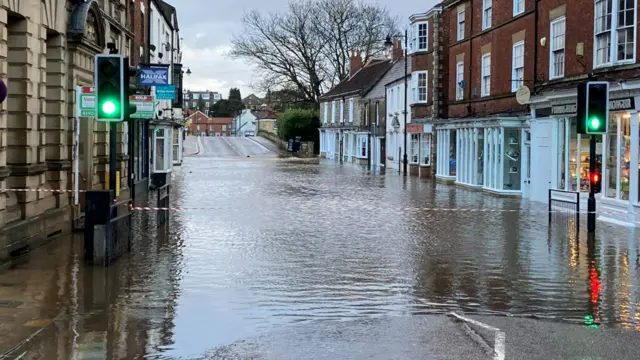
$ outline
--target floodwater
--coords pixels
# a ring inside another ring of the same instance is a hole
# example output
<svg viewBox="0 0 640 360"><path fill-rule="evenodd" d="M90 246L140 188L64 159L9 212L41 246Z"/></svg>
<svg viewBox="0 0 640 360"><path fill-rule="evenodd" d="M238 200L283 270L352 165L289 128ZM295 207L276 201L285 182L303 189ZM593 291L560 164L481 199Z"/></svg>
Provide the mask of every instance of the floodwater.
<svg viewBox="0 0 640 360"><path fill-rule="evenodd" d="M196 356L243 339L289 324L327 324L336 321L405 317L453 311L480 314L507 314L537 317L563 322L640 330L639 246L636 231L599 222L595 239L587 240L585 217L577 235L573 216L555 216L550 227L544 205L513 199L502 199L396 174L376 175L356 166L323 161L318 163L277 159L260 146L247 145L250 139L206 139L202 154L186 158L182 167L175 170L170 202L182 211L172 212L168 228L155 230L154 211L136 211L138 234L131 254L105 270L82 265L82 239L62 239L35 252L0 275L0 300L9 296L28 320L55 321L37 336L44 339L41 348L82 358L119 358ZM477 209L521 209L513 212L464 210ZM229 145L237 154L227 152Z"/></svg>

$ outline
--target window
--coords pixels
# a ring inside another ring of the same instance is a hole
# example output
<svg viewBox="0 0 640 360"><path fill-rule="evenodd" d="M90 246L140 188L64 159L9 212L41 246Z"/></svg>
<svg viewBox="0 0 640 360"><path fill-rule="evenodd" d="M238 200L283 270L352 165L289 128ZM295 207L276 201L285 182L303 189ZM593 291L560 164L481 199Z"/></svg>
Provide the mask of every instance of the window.
<svg viewBox="0 0 640 360"><path fill-rule="evenodd" d="M379 104L377 101L375 104L375 109L376 115L375 113L376 120L376 124L378 127L379 123Z"/></svg>
<svg viewBox="0 0 640 360"><path fill-rule="evenodd" d="M411 153L409 162L413 164L418 164L419 160L420 146L420 134L411 134L411 138L410 151Z"/></svg>
<svg viewBox="0 0 640 360"><path fill-rule="evenodd" d="M368 135L358 135L358 152L357 157L360 158L367 158L368 151Z"/></svg>
<svg viewBox="0 0 640 360"><path fill-rule="evenodd" d="M345 118L344 113L345 109L344 104L344 99L342 99L340 103L340 112L339 114L340 122L344 122Z"/></svg>
<svg viewBox="0 0 640 360"><path fill-rule="evenodd" d="M594 47L595 66L603 66L634 61L635 56L636 2L632 0L623 0L619 1L607 0L596 0L595 4ZM612 23L616 26L616 31L612 31Z"/></svg>
<svg viewBox="0 0 640 360"><path fill-rule="evenodd" d="M353 122L354 114L354 100L355 99L351 98L349 100L349 122Z"/></svg>
<svg viewBox="0 0 640 360"><path fill-rule="evenodd" d="M391 110L395 110L397 109L396 104L396 99L394 95L394 90L393 88L389 90L389 101L391 106L389 108L390 112L394 112Z"/></svg>
<svg viewBox="0 0 640 360"><path fill-rule="evenodd" d="M514 44L513 43L512 56L512 82L511 80L512 87L512 91L517 91L519 87L523 86L524 74L524 41L520 41Z"/></svg>
<svg viewBox="0 0 640 360"><path fill-rule="evenodd" d="M464 96L464 61L463 63L462 61L457 63L456 68L457 68L456 73L456 100L463 100Z"/></svg>
<svg viewBox="0 0 640 360"><path fill-rule="evenodd" d="M551 22L550 39L551 39L550 54L550 79L560 78L564 76L565 48L565 36L566 22L564 16Z"/></svg>
<svg viewBox="0 0 640 360"><path fill-rule="evenodd" d="M513 0L513 16L516 16L524 12L524 0Z"/></svg>
<svg viewBox="0 0 640 360"><path fill-rule="evenodd" d="M397 86L396 89L395 94L396 92L396 111L399 112L401 108L401 102L400 98L401 90L402 89L401 86ZM402 93L404 94L404 90Z"/></svg>
<svg viewBox="0 0 640 360"><path fill-rule="evenodd" d="M335 123L336 107L335 101L332 101L331 112L331 122L334 123Z"/></svg>
<svg viewBox="0 0 640 360"><path fill-rule="evenodd" d="M323 119L324 123L327 123L328 121L329 104L326 101L324 104L324 112Z"/></svg>
<svg viewBox="0 0 640 360"><path fill-rule="evenodd" d="M482 56L481 65L481 96L490 96L491 80L491 54L487 53Z"/></svg>
<svg viewBox="0 0 640 360"><path fill-rule="evenodd" d="M422 103L427 102L427 81L428 75L427 71L417 71L412 74L414 85L414 93L413 95L415 103Z"/></svg>
<svg viewBox="0 0 640 360"><path fill-rule="evenodd" d="M424 51L428 49L428 22L422 22L414 24L415 30L414 29L416 36L414 37L415 45L415 49L418 51Z"/></svg>
<svg viewBox="0 0 640 360"><path fill-rule="evenodd" d="M492 0L483 0L483 4L482 23L482 29L484 30L490 28L492 24Z"/></svg>
<svg viewBox="0 0 640 360"><path fill-rule="evenodd" d="M457 40L459 41L464 39L465 27L465 10L461 8L458 12L457 17Z"/></svg>
<svg viewBox="0 0 640 360"><path fill-rule="evenodd" d="M422 134L421 143L420 164L423 165L431 165L430 163L431 141L431 134Z"/></svg>

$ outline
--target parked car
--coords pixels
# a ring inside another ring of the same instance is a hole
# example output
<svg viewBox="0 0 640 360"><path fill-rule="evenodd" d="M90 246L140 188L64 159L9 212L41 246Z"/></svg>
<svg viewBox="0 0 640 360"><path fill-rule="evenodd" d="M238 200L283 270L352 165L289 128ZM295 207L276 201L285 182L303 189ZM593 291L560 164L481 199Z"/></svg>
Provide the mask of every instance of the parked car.
<svg viewBox="0 0 640 360"><path fill-rule="evenodd" d="M251 136L255 136L255 131L249 130L244 132L244 136L248 137Z"/></svg>

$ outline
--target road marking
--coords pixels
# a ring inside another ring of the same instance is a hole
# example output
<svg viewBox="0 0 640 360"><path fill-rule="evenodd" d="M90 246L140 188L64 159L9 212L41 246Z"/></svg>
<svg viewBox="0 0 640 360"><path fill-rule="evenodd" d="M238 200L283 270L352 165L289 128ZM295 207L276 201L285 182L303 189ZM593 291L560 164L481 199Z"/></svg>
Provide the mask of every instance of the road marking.
<svg viewBox="0 0 640 360"><path fill-rule="evenodd" d="M259 146L264 150L270 153L274 153L273 152L263 145L256 140L250 137L247 138Z"/></svg>
<svg viewBox="0 0 640 360"><path fill-rule="evenodd" d="M505 360L506 342L506 334L499 329L475 320L459 315L454 312L450 312L448 315L456 318L466 323L470 324L495 332L495 336L493 350L493 360Z"/></svg>
<svg viewBox="0 0 640 360"><path fill-rule="evenodd" d="M220 137L240 156L242 156L242 154L232 145L231 144L228 140L226 140L224 136Z"/></svg>

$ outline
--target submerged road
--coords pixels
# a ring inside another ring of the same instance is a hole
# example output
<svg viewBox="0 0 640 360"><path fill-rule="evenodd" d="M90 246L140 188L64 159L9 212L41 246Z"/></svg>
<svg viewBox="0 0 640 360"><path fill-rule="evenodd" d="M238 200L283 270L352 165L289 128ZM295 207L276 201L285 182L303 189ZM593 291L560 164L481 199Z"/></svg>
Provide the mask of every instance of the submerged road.
<svg viewBox="0 0 640 360"><path fill-rule="evenodd" d="M226 157L247 156L276 156L276 153L260 142L263 139L257 140L253 137L201 137L203 148L199 156L206 157L213 157L222 158Z"/></svg>

